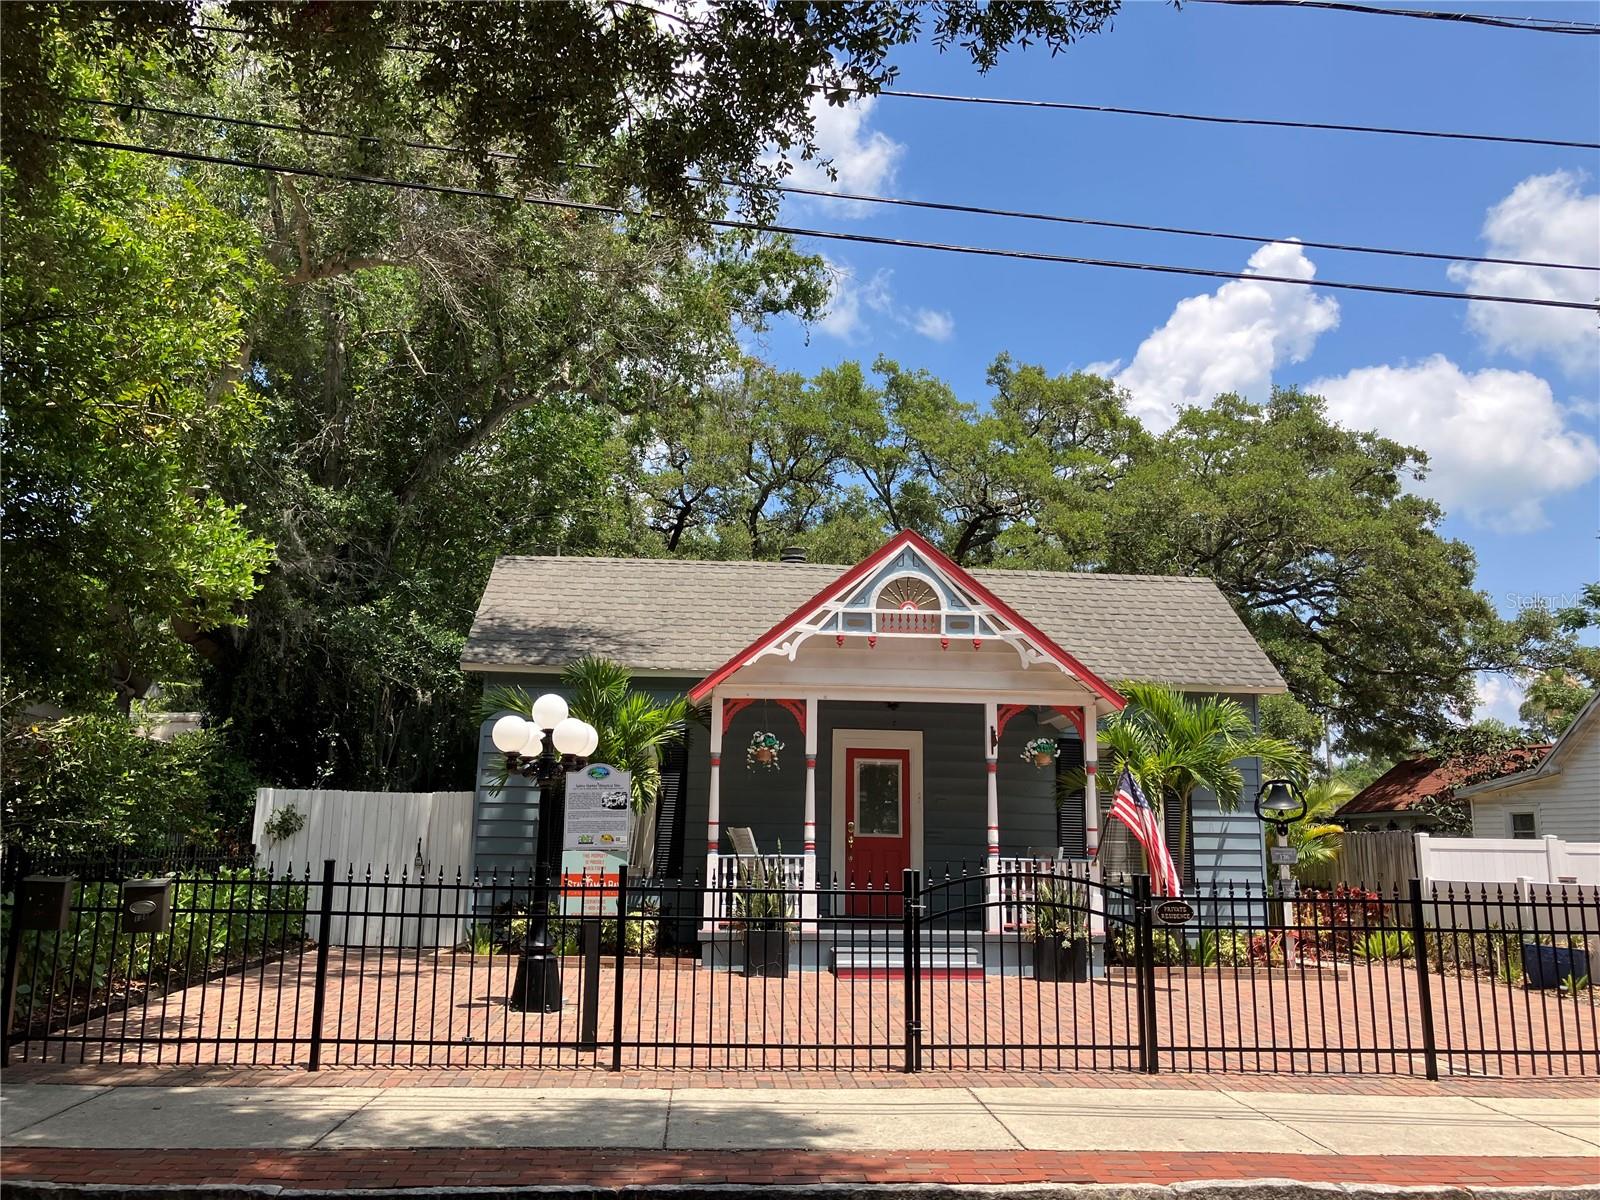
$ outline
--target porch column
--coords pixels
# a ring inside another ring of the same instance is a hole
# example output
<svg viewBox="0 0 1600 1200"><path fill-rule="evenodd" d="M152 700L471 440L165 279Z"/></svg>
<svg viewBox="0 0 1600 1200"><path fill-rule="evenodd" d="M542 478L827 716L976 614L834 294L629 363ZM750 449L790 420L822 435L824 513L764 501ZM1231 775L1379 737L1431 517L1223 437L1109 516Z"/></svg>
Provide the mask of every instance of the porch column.
<svg viewBox="0 0 1600 1200"><path fill-rule="evenodd" d="M723 740L723 698L719 693L713 692L710 708L710 769L708 785L708 801L706 887L704 911L705 924L709 929L718 913L722 900L715 890L718 885L718 854L720 842L720 777Z"/></svg>
<svg viewBox="0 0 1600 1200"><path fill-rule="evenodd" d="M997 704L992 700L984 703L984 727L983 731L986 771L987 794L986 859L986 931L992 933L1001 932L999 860L998 788L997 784L998 722Z"/></svg>
<svg viewBox="0 0 1600 1200"><path fill-rule="evenodd" d="M1096 704L1092 701L1082 707L1082 738L1085 773L1085 843L1086 857L1090 860L1089 878L1097 883L1100 879L1100 868L1097 860L1099 835L1098 824L1097 773L1098 757ZM1089 927L1091 937L1104 936L1103 902L1096 908L1096 898L1091 894L1089 898Z"/></svg>
<svg viewBox="0 0 1600 1200"><path fill-rule="evenodd" d="M816 818L816 772L818 737L818 700L814 697L807 697L804 701L805 782L803 840L803 874L801 904L802 929L809 932L816 930L817 904Z"/></svg>

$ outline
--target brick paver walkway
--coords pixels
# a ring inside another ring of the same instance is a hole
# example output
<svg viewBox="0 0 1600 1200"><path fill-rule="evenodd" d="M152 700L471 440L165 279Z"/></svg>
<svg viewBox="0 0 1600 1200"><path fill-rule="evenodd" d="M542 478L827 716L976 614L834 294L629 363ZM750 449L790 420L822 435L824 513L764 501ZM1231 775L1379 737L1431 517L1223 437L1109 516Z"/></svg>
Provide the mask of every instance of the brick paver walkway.
<svg viewBox="0 0 1600 1200"><path fill-rule="evenodd" d="M1103 1183L1174 1183L1199 1180L1290 1179L1309 1182L1498 1187L1579 1187L1596 1183L1595 1159L1490 1157L1018 1151L904 1152L492 1150L488 1149L332 1151L234 1150L93 1150L24 1146L8 1148L0 1173L4 1179L118 1185L272 1185L322 1189L371 1189L409 1187L488 1187L568 1184L610 1188L670 1184L940 1183L944 1184Z"/></svg>
<svg viewBox="0 0 1600 1200"><path fill-rule="evenodd" d="M904 983L900 978L840 978L828 972L796 972L784 979L753 979L671 958L628 960L620 1003L622 1065L646 1069L892 1071L904 1065ZM559 1014L523 1013L508 1008L515 957L372 949L331 953L322 1061L327 1065L394 1067L592 1068L611 1065L617 973L609 963L599 972L597 1050L580 1047L580 960L565 959L567 1007ZM1158 970L1155 1017L1163 1071L1422 1074L1421 1011L1414 967L1379 963L1317 969L1176 968ZM953 1072L1133 1070L1138 1033L1134 987L1121 969L1105 980L1059 985L1002 975L922 981L923 1067ZM64 1035L15 1047L14 1061L283 1065L308 1062L315 956L309 952L249 968L75 1025ZM1600 1021L1595 1004L1472 978L1433 975L1433 1013L1445 1075L1600 1075Z"/></svg>

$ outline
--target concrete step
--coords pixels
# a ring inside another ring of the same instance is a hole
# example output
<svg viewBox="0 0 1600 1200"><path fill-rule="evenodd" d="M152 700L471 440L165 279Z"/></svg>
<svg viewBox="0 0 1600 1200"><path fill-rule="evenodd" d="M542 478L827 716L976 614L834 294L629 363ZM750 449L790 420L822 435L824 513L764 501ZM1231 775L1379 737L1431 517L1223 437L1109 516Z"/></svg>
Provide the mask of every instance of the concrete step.
<svg viewBox="0 0 1600 1200"><path fill-rule="evenodd" d="M832 954L832 970L838 977L903 977L905 968L904 950L899 946L864 948L834 947ZM982 977L983 961L980 948L957 946L948 948L923 948L918 956L919 971L926 977Z"/></svg>

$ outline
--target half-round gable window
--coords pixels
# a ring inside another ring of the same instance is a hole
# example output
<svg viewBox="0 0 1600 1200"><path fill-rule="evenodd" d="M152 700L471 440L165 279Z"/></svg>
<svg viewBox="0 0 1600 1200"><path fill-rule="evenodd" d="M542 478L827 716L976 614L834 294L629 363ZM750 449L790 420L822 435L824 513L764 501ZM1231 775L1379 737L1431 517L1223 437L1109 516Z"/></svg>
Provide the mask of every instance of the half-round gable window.
<svg viewBox="0 0 1600 1200"><path fill-rule="evenodd" d="M938 631L942 606L939 594L927 580L914 576L902 576L890 580L878 593L876 607L878 611L878 627L882 632L897 633L932 633Z"/></svg>

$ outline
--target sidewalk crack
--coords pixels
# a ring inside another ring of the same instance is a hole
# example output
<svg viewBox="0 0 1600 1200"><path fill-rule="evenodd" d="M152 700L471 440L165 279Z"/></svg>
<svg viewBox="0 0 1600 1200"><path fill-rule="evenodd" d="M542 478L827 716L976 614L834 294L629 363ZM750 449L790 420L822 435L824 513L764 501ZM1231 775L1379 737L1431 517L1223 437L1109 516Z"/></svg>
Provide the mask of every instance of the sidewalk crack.
<svg viewBox="0 0 1600 1200"><path fill-rule="evenodd" d="M1029 1149L1012 1129L1007 1125L1002 1116L987 1105L979 1093L980 1089L969 1087L963 1088L987 1115L991 1117L1013 1143L1016 1149L1021 1150Z"/></svg>
<svg viewBox="0 0 1600 1200"><path fill-rule="evenodd" d="M319 1136L305 1148L309 1149L316 1149L328 1137L339 1130L350 1120L361 1113L383 1095L383 1091L379 1090L374 1092L366 1101L348 1113L335 1124Z"/></svg>
<svg viewBox="0 0 1600 1200"><path fill-rule="evenodd" d="M90 1095L84 1097L67 1107L18 1127L11 1129L6 1136L10 1137L66 1114L88 1102L112 1091L113 1085L104 1085ZM25 1086L52 1086L34 1084Z"/></svg>
<svg viewBox="0 0 1600 1200"><path fill-rule="evenodd" d="M1228 1098L1250 1111L1284 1128L1295 1135L1301 1137L1331 1154L1341 1153L1331 1145L1318 1139L1304 1130L1283 1120L1271 1112L1251 1104L1244 1093L1236 1092L1225 1092Z"/></svg>

